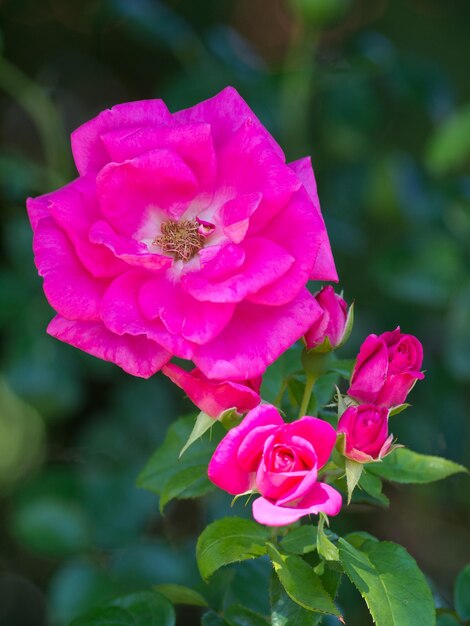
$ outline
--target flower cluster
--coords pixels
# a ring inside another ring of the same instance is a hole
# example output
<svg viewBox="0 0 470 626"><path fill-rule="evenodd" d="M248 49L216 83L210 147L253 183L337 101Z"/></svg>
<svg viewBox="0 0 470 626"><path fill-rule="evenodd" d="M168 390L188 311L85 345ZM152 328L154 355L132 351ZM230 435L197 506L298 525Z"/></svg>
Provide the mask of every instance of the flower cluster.
<svg viewBox="0 0 470 626"><path fill-rule="evenodd" d="M327 421L301 413L298 420L286 423L275 406L261 403L261 377L268 366L301 337L310 362L317 360L316 376L350 335L353 309L328 285L313 296L306 287L308 280L337 281L337 276L318 199L314 175L308 157L287 165L281 149L235 90L228 88L211 99L172 115L160 99L124 104L102 113L72 133L72 150L80 177L59 190L28 201L28 212L33 229L35 259L48 301L57 313L47 329L51 335L105 360L114 362L132 375L148 377L161 369L210 418L218 420L229 410L240 421L220 442L208 466L209 479L232 495L254 493L253 514L258 523L274 526L287 525L308 514L338 515L342 504L341 494L328 483L325 468L336 445L344 456L360 464L379 461L394 449L388 427L390 411L402 405L415 382L422 377L423 348L416 338L396 330L367 337L360 350L336 431ZM192 362L196 367L189 371L169 361L175 356ZM306 392L312 392L314 380L307 377Z"/></svg>

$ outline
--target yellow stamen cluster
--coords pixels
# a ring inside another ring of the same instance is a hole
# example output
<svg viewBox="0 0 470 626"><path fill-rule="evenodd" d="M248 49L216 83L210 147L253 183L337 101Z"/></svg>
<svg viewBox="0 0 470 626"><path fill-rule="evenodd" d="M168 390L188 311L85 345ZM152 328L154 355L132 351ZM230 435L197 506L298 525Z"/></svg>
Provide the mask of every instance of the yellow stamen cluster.
<svg viewBox="0 0 470 626"><path fill-rule="evenodd" d="M173 220L168 220L161 225L161 234L156 237L152 243L161 248L163 252L173 255L175 259L187 262L201 249L205 238L198 232L200 225L196 220L183 220L179 221Z"/></svg>

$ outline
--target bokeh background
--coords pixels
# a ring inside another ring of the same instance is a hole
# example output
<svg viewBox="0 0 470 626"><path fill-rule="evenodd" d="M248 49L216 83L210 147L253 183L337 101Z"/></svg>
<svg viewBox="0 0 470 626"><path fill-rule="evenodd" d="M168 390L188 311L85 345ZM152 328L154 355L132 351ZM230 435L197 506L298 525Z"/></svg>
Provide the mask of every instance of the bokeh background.
<svg viewBox="0 0 470 626"><path fill-rule="evenodd" d="M346 299L356 301L356 326L344 356L352 356L366 334L395 328L418 335L425 347L426 380L413 390L413 407L394 419L393 430L400 440L419 452L442 455L461 463L468 462L470 351L470 37L470 3L466 0L0 0L0 196L1 202L0 337L0 626L66 626L73 617L98 602L161 582L179 582L203 588L194 561L194 540L206 523L228 506L219 496L197 504L184 502L170 505L164 518L159 515L155 496L136 488L133 481L175 417L191 410L188 402L160 375L141 382L44 334L52 312L44 299L31 254L31 233L25 211L24 198L51 190L75 176L69 148L69 132L115 102L162 97L171 110L187 107L231 84L236 87L285 149L288 161L312 154L324 214ZM404 543L428 575L440 604L451 604L453 578L470 556L468 478L460 475L434 485L387 489L392 502L391 510L360 509L334 522L339 531L361 526L380 537ZM237 570L231 580L231 593L260 611L266 594L252 582L266 564L255 562ZM348 624L364 626L370 624L358 596L345 585L341 599ZM200 623L196 612L182 611L177 622L187 626Z"/></svg>

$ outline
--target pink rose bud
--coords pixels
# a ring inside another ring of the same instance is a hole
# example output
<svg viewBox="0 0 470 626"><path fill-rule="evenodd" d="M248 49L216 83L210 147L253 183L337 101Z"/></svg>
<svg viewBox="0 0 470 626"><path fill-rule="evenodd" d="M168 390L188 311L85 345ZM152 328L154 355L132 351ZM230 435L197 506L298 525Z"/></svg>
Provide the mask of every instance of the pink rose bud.
<svg viewBox="0 0 470 626"><path fill-rule="evenodd" d="M221 381L208 379L198 368L188 372L171 363L162 368L163 373L167 376L178 386L183 389L192 402L202 411L214 419L218 419L223 412L233 408L240 414L244 414L259 404L261 400L259 393L262 377L251 380L235 382L231 381Z"/></svg>
<svg viewBox="0 0 470 626"><path fill-rule="evenodd" d="M318 349L322 352L327 352L339 346L347 340L351 329L352 321L351 317L352 309L348 312L347 304L342 297L335 293L333 287L327 286L315 294L315 298L322 310L322 314L315 322L305 335L304 339L307 350Z"/></svg>
<svg viewBox="0 0 470 626"><path fill-rule="evenodd" d="M384 333L378 336L374 334L369 335L362 345L354 368L348 393L353 398L360 402L369 403L389 408L397 406L404 403L407 395L417 380L423 379L424 375L420 370L423 359L423 350L422 345L417 338L412 335L402 334L399 327L393 331Z"/></svg>
<svg viewBox="0 0 470 626"><path fill-rule="evenodd" d="M338 433L344 433L344 442L343 455L359 463L367 463L380 460L392 450L393 435L388 435L388 410L371 405L350 406L340 418L338 425Z"/></svg>
<svg viewBox="0 0 470 626"><path fill-rule="evenodd" d="M217 486L234 495L242 494L253 489L262 495L253 502L253 516L259 523L271 526L283 526L294 522L306 515L323 512L329 515L339 514L342 503L341 495L331 486L318 481L318 472L327 462L336 441L336 433L332 426L322 420L307 416L295 422L286 424L274 406L263 404L250 411L240 425L230 430L218 446L209 464L208 476Z"/></svg>

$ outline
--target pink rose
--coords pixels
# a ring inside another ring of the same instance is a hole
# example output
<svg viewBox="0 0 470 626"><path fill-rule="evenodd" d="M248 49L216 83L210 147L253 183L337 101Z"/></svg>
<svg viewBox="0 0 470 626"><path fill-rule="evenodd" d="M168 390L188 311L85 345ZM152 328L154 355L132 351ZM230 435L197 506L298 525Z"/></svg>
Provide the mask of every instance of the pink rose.
<svg viewBox="0 0 470 626"><path fill-rule="evenodd" d="M222 381L208 379L201 371L196 368L189 373L171 362L162 368L163 373L167 376L177 385L182 388L193 403L202 411L214 419L218 419L223 412L234 408L239 414L243 414L257 406L261 400L259 393L260 386L262 381L260 377L256 379L242 382Z"/></svg>
<svg viewBox="0 0 470 626"><path fill-rule="evenodd" d="M305 335L304 340L308 350L316 348L326 352L339 346L346 341L348 333L348 308L346 303L342 297L335 293L333 287L327 286L315 294L315 298L322 309L322 314L314 323Z"/></svg>
<svg viewBox="0 0 470 626"><path fill-rule="evenodd" d="M292 523L306 515L324 512L329 515L338 515L342 502L341 495L330 485L317 481L319 471L327 462L336 441L336 432L328 423L316 418L307 416L292 423L285 423L274 406L264 404L250 411L240 425L230 430L218 446L209 464L208 476L217 486L234 495L256 490L261 496L253 502L253 516L259 523L271 526L280 526Z"/></svg>
<svg viewBox="0 0 470 626"><path fill-rule="evenodd" d="M344 445L343 454L347 457L360 463L367 463L380 460L392 450L393 434L388 435L388 411L385 407L379 408L372 405L349 406L339 420L337 431L344 434Z"/></svg>
<svg viewBox="0 0 470 626"><path fill-rule="evenodd" d="M378 336L374 334L369 335L361 346L352 375L348 394L357 401L391 408L404 403L407 395L418 379L423 379L424 375L420 370L423 359L423 348L418 339L412 335L402 334L399 327L393 331L384 333Z"/></svg>
<svg viewBox="0 0 470 626"><path fill-rule="evenodd" d="M80 177L64 187L27 202L34 238L35 262L44 281L45 295L57 314L47 329L51 335L100 358L115 363L133 375L149 377L175 356L191 360L209 378L243 380L256 377L295 341L299 339L321 314L321 309L305 287L308 279L337 280L337 276L317 196L315 181L309 157L287 165L282 150L234 89L229 87L216 96L193 107L171 114L161 99L119 104L81 126L72 135L72 150Z"/></svg>

